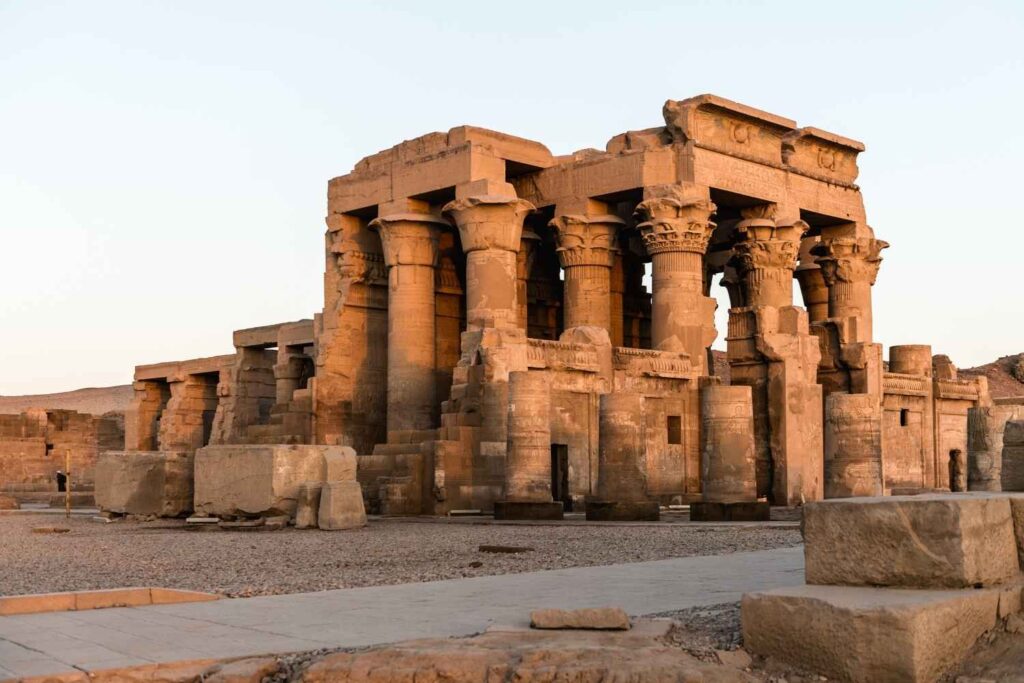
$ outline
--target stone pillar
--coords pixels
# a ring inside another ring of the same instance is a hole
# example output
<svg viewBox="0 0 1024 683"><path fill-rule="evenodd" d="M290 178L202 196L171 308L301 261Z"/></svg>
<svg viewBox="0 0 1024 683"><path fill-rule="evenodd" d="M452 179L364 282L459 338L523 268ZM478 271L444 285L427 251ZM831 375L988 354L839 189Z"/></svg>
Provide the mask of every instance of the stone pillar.
<svg viewBox="0 0 1024 683"><path fill-rule="evenodd" d="M613 346L618 347L625 345L624 315L625 273L623 257L621 253L616 253L613 258L613 263L611 272L610 295L610 325L609 334Z"/></svg>
<svg viewBox="0 0 1024 683"><path fill-rule="evenodd" d="M624 223L620 218L610 215L591 216L577 215L562 215L553 219L549 224L556 232L558 243L557 251L561 265L565 272L564 281L564 329L582 326L597 326L611 332L611 272L617 249L617 232Z"/></svg>
<svg viewBox="0 0 1024 683"><path fill-rule="evenodd" d="M691 521L745 521L769 519L770 509L767 502L758 503L755 464L753 406L751 387L745 386L733 386L710 384L701 388L701 488L703 501L691 504Z"/></svg>
<svg viewBox="0 0 1024 683"><path fill-rule="evenodd" d="M798 260L799 264L795 274L800 286L804 306L808 312L809 318L811 324L820 322L828 318L828 295L829 290L824 278L821 267L817 264L812 251L820 242L820 236L804 237L801 242Z"/></svg>
<svg viewBox="0 0 1024 683"><path fill-rule="evenodd" d="M658 520L660 515L658 501L648 500L645 470L646 457L643 428L645 419L642 394L618 390L611 394L600 395L599 404L599 446L597 496L586 501L586 519L601 521Z"/></svg>
<svg viewBox="0 0 1024 683"><path fill-rule="evenodd" d="M875 282L882 259L880 252L889 246L886 242L870 237L823 237L820 243L810 251L815 255L828 289L828 300L829 318L849 321L846 326L845 343L870 343L873 338L871 289Z"/></svg>
<svg viewBox="0 0 1024 683"><path fill-rule="evenodd" d="M518 371L509 374L508 395L508 425L507 454L505 459L504 500L495 502L495 519L561 519L563 515L563 504L552 500L551 471L550 395L550 381L545 372Z"/></svg>
<svg viewBox="0 0 1024 683"><path fill-rule="evenodd" d="M1010 420L1005 424L1003 436L1002 466L1001 473L1001 487L1003 491L1024 492L1024 420Z"/></svg>
<svg viewBox="0 0 1024 683"><path fill-rule="evenodd" d="M836 498L866 496L878 496L883 494L883 476L881 422L881 407L877 396L869 394L851 394L833 393L826 397L825 406L824 465L825 475L824 488L825 498Z"/></svg>
<svg viewBox="0 0 1024 683"><path fill-rule="evenodd" d="M380 217L369 225L380 234L388 274L387 427L389 432L404 430L425 430L436 426L435 355L435 268L438 256L438 232L445 222L428 214L404 213Z"/></svg>
<svg viewBox="0 0 1024 683"><path fill-rule="evenodd" d="M715 300L704 295L704 255L715 225L710 218L716 207L710 200L708 189L691 186L662 186L648 189L649 197L637 207L637 214L643 220L638 226L646 248L652 259L653 293L651 344L657 350L675 336L681 344L698 375L708 375L706 351L716 338L714 323Z"/></svg>
<svg viewBox="0 0 1024 683"><path fill-rule="evenodd" d="M517 297L518 325L523 331L528 331L529 323L528 298L528 284L532 267L541 239L537 234L530 230L524 228L520 242L520 249L517 255Z"/></svg>
<svg viewBox="0 0 1024 683"><path fill-rule="evenodd" d="M523 222L527 214L534 210L533 204L512 196L483 195L457 199L447 204L442 211L456 223L460 234L462 248L466 256L466 281L467 329L476 330L487 328L517 328L519 319L517 300L517 270L516 255L520 248Z"/></svg>
<svg viewBox="0 0 1024 683"><path fill-rule="evenodd" d="M973 407L968 410L968 490L973 491L1000 491L1002 487L1002 479L1004 440L1005 432L1008 421L1020 419L1024 419L1024 405L1003 404Z"/></svg>
<svg viewBox="0 0 1024 683"><path fill-rule="evenodd" d="M737 242L733 248L733 256L730 263L736 270L742 284L745 307L771 306L779 308L792 306L793 300L792 282L802 235L808 225L800 220L788 225L777 225L772 216L774 206L743 210L745 218L738 223L735 231Z"/></svg>

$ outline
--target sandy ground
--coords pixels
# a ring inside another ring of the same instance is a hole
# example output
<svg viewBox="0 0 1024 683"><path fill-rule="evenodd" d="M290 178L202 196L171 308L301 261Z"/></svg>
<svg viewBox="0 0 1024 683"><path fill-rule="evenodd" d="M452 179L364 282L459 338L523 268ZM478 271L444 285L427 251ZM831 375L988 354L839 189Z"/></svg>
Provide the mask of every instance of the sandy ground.
<svg viewBox="0 0 1024 683"><path fill-rule="evenodd" d="M13 396L0 396L0 413L17 413L30 408L65 409L98 415L112 411L125 412L133 397L133 390L131 384L110 387L94 388L86 388L60 393Z"/></svg>
<svg viewBox="0 0 1024 683"><path fill-rule="evenodd" d="M270 531L227 531L211 528L192 530L177 521L99 523L85 519L43 515L0 515L0 595L151 585L216 592L231 596L263 595L412 582L736 552L797 545L802 541L797 528L701 527L670 523L640 526L516 526L392 520L372 522L364 529L344 532L300 531L293 529ZM479 545L527 546L534 550L516 554L480 553ZM32 534L32 527L59 526L71 528L68 534Z"/></svg>

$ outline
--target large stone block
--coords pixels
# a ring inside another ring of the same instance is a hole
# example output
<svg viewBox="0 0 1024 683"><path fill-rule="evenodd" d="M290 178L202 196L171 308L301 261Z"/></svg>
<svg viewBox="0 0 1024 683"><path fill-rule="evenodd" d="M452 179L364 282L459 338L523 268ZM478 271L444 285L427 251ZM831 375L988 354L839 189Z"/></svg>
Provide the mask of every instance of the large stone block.
<svg viewBox="0 0 1024 683"><path fill-rule="evenodd" d="M190 453L135 451L115 451L102 453L98 459L95 472L95 497L97 506L105 511L123 514L154 515L165 517L176 517L186 515L192 510L193 496L193 457Z"/></svg>
<svg viewBox="0 0 1024 683"><path fill-rule="evenodd" d="M350 459L345 453L355 454L348 447L305 445L226 445L222 446L208 446L197 451L195 458L195 510L197 514L218 516L271 515L295 515L299 486L305 482L325 482L328 472L347 472L349 468L343 464Z"/></svg>
<svg viewBox="0 0 1024 683"><path fill-rule="evenodd" d="M331 482L324 482L321 492L318 522L319 528L326 530L341 530L358 528L366 525L366 517L361 488L358 482L352 481Z"/></svg>
<svg viewBox="0 0 1024 683"><path fill-rule="evenodd" d="M996 589L972 590L915 590L859 587L806 585L744 595L741 604L744 647L751 652L843 681L858 683L932 682L959 663L981 634L996 626L1007 591ZM1016 607L1010 607L1009 611L1019 610L1019 594Z"/></svg>
<svg viewBox="0 0 1024 683"><path fill-rule="evenodd" d="M807 582L813 584L895 586L935 588L999 584L1014 578L1020 573L1009 497L994 495L929 494L925 495L840 499L815 502L805 507L803 524Z"/></svg>

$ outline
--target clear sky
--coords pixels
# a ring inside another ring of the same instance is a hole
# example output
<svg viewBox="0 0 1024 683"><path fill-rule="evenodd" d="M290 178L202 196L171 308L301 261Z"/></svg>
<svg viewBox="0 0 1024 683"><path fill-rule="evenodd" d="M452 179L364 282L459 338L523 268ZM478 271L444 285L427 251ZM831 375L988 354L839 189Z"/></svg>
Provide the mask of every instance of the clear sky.
<svg viewBox="0 0 1024 683"><path fill-rule="evenodd" d="M60 2L0 0L0 394L36 393L129 382L135 364L231 352L232 329L311 316L322 304L323 239L327 179L347 172L360 157L424 133L469 123L539 140L557 154L603 145L615 133L660 124L662 102L710 92L866 142L859 181L876 235L891 242L875 291L875 337L886 344L929 343L963 367L1024 350L1024 223L1018 203L1024 183L1024 1L996 2L557 2L329 2L191 1Z"/></svg>

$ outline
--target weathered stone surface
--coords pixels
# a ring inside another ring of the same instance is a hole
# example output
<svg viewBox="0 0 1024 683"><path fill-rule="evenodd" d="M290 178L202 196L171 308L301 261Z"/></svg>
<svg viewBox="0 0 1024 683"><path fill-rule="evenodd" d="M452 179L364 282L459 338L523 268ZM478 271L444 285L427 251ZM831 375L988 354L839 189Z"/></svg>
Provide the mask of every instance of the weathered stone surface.
<svg viewBox="0 0 1024 683"><path fill-rule="evenodd" d="M298 529L316 528L318 519L322 486L322 482L305 482L298 487L294 525Z"/></svg>
<svg viewBox="0 0 1024 683"><path fill-rule="evenodd" d="M1005 496L926 494L928 495L841 499L817 502L805 507L803 524L807 582L814 584L900 586L935 588L998 584L1015 578L1020 572L1009 499Z"/></svg>
<svg viewBox="0 0 1024 683"><path fill-rule="evenodd" d="M107 452L100 455L96 467L96 503L102 510L121 514L154 515L165 517L175 517L186 515L192 510L193 496L193 458L191 454L180 452L127 452Z"/></svg>
<svg viewBox="0 0 1024 683"><path fill-rule="evenodd" d="M195 510L197 514L228 516L295 514L299 485L308 481L324 481L327 473L327 456L341 463L348 460L344 447L300 445L262 445L233 446L208 446L197 451L195 465ZM343 465L339 470L348 473L348 467Z"/></svg>
<svg viewBox="0 0 1024 683"><path fill-rule="evenodd" d="M334 482L330 481L324 483L321 491L318 523L319 529L332 530L342 530L358 528L366 525L366 517L361 489L358 482L351 481Z"/></svg>
<svg viewBox="0 0 1024 683"><path fill-rule="evenodd" d="M999 589L971 590L911 590L860 587L807 585L744 595L741 604L744 647L755 654L773 657L791 665L851 683L912 682L930 683L957 664L983 633L996 625L1001 593Z"/></svg>
<svg viewBox="0 0 1024 683"><path fill-rule="evenodd" d="M328 655L308 668L302 679L307 683L325 683L342 680L355 682L400 681L445 681L449 683L485 683L514 680L518 683L551 683L555 681L627 681L634 683L753 683L753 677L737 669L699 661L679 648L667 647L654 635L633 635L644 630L639 626L632 631L599 632L589 631L491 631L469 639L444 639L415 641L369 651Z"/></svg>
<svg viewBox="0 0 1024 683"><path fill-rule="evenodd" d="M530 613L531 627L538 629L571 629L594 630L628 630L630 626L630 617L620 608L607 607L571 610L553 609L547 609L535 610Z"/></svg>
<svg viewBox="0 0 1024 683"><path fill-rule="evenodd" d="M1001 475L1001 491L1024 491L1024 420L1011 420L1006 422L1003 434L1002 466Z"/></svg>
<svg viewBox="0 0 1024 683"><path fill-rule="evenodd" d="M16 499L10 496L4 495L0 495L0 510L12 510L19 509L19 505Z"/></svg>
<svg viewBox="0 0 1024 683"><path fill-rule="evenodd" d="M357 456L355 451L349 447L329 448L323 452L325 464L324 481L356 481L357 465Z"/></svg>

